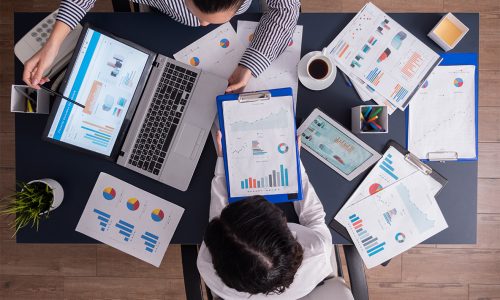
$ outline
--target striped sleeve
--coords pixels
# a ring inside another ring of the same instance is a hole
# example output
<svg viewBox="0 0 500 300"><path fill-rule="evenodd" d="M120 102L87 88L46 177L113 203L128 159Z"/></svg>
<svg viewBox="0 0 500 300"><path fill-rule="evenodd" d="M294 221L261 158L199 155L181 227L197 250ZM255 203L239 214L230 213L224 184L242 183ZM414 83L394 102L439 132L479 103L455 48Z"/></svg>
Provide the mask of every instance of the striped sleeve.
<svg viewBox="0 0 500 300"><path fill-rule="evenodd" d="M273 61L284 51L291 39L298 21L300 6L300 0L268 0L269 11L263 15L257 28L252 42L243 55L239 63L249 69L254 77L258 77L262 72L266 70Z"/></svg>
<svg viewBox="0 0 500 300"><path fill-rule="evenodd" d="M89 10L93 7L96 0L61 0L58 14L56 19L65 23L72 29L76 26Z"/></svg>

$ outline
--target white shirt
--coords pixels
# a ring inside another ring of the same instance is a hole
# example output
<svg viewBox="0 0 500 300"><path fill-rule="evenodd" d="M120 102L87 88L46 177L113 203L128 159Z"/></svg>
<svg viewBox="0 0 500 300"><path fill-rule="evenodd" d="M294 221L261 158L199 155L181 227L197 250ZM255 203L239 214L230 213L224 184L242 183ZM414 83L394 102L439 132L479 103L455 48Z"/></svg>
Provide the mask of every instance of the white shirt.
<svg viewBox="0 0 500 300"><path fill-rule="evenodd" d="M220 297L227 300L234 299L298 299L308 294L326 277L333 272L331 263L332 239L330 231L325 223L325 213L322 205L313 187L310 183L304 168L301 163L303 191L303 200L294 202L294 207L299 219L300 224L288 223L289 228L303 248L303 261L296 274L293 283L280 295L272 294L268 295L260 294L255 295L239 292L225 285L216 273L212 263L211 254L203 242L201 246L198 257L197 264L201 276L209 288ZM212 183L209 219L219 216L223 208L228 205L224 166L222 158L218 158Z"/></svg>

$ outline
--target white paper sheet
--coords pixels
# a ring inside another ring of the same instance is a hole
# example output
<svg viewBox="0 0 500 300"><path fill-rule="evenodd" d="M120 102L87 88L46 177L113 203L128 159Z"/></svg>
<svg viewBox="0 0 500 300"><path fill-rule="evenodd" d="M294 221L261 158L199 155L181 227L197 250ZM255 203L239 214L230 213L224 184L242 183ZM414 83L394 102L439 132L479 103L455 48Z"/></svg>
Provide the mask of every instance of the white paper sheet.
<svg viewBox="0 0 500 300"><path fill-rule="evenodd" d="M138 258L155 266L159 267L172 237L184 211L183 208L158 197L105 173L100 174L77 226L75 230L115 248Z"/></svg>
<svg viewBox="0 0 500 300"><path fill-rule="evenodd" d="M383 105L387 106L387 111L390 116L398 108L370 87L370 86L366 84L360 79L356 77L357 78L350 78L351 82L361 99L365 102L372 100L379 105Z"/></svg>
<svg viewBox="0 0 500 300"><path fill-rule="evenodd" d="M224 78L228 79L237 66L245 49L230 23L225 23L173 55L175 59L182 62L193 66Z"/></svg>
<svg viewBox="0 0 500 300"><path fill-rule="evenodd" d="M363 8L350 22L346 27L328 46L328 50L341 70L350 77L357 76L400 109L404 110L410 98L417 89L419 85L432 68L440 59L439 55L433 51L409 32L371 3L367 3Z"/></svg>
<svg viewBox="0 0 500 300"><path fill-rule="evenodd" d="M298 82L298 64L300 60L303 26L297 25L292 39L285 50L276 60L271 63L270 67L266 70L257 78L252 77L244 91L251 91L291 87L293 90L293 95L295 104L297 100ZM245 48L249 46L255 31L258 25L258 22L246 21L238 21L237 35Z"/></svg>
<svg viewBox="0 0 500 300"><path fill-rule="evenodd" d="M475 83L475 65L465 65L463 66L439 66L435 68L427 80L412 100L409 110L408 149L420 159L428 159L428 153L439 152L446 154L458 154L458 158L476 158L476 146Z"/></svg>
<svg viewBox="0 0 500 300"><path fill-rule="evenodd" d="M298 177L296 141L293 112L293 102L291 96L281 96L269 100L241 103L237 101L223 101L225 132L225 137L229 184L230 193L231 197L243 197L257 195L291 194L298 192Z"/></svg>
<svg viewBox="0 0 500 300"><path fill-rule="evenodd" d="M398 255L448 227L440 209L432 193L428 192L434 188L426 178L430 177L418 171L413 175L401 180L394 184L347 208L340 217L365 263L368 269L374 267Z"/></svg>

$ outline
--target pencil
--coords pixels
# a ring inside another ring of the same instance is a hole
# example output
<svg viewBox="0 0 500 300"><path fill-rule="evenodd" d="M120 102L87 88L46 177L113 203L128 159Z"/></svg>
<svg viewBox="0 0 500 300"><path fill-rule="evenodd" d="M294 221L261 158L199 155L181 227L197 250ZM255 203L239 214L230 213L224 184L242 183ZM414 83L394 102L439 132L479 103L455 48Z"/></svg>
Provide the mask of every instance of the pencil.
<svg viewBox="0 0 500 300"><path fill-rule="evenodd" d="M63 95L42 85L40 85L40 88L44 90L53 95L59 96L67 101L72 103L83 108L85 108L85 106Z"/></svg>
<svg viewBox="0 0 500 300"><path fill-rule="evenodd" d="M383 108L381 107L380 107L373 112L372 113L370 116L370 118L374 118L373 117L378 115Z"/></svg>
<svg viewBox="0 0 500 300"><path fill-rule="evenodd" d="M371 118L367 121L369 123L374 121L378 119L378 115L375 116Z"/></svg>

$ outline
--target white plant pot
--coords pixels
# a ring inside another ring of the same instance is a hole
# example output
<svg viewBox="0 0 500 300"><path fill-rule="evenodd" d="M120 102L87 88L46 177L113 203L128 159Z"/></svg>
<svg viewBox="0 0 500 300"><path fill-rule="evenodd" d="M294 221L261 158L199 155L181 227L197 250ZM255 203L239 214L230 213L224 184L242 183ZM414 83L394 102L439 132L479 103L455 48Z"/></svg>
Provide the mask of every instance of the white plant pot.
<svg viewBox="0 0 500 300"><path fill-rule="evenodd" d="M53 201L49 211L53 211L54 210L61 205L62 202L64 197L64 191L61 185L56 181L52 179L46 178L42 179L35 180L28 182L28 185L32 183L39 182L43 183L49 186L53 192ZM45 212L40 213L44 215Z"/></svg>

